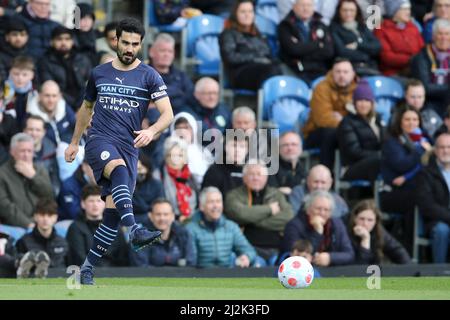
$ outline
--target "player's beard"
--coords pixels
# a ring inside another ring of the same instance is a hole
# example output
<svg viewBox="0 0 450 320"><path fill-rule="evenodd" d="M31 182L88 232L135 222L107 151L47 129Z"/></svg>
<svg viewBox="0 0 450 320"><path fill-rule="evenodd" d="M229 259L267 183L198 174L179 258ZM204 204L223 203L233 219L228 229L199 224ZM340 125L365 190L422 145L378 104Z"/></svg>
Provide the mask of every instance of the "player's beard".
<svg viewBox="0 0 450 320"><path fill-rule="evenodd" d="M137 55L132 56L134 55L129 56L122 52L121 53L118 49L117 54L117 55L120 61L125 65L130 65L136 60L137 56ZM130 60L126 60L125 58L126 57Z"/></svg>

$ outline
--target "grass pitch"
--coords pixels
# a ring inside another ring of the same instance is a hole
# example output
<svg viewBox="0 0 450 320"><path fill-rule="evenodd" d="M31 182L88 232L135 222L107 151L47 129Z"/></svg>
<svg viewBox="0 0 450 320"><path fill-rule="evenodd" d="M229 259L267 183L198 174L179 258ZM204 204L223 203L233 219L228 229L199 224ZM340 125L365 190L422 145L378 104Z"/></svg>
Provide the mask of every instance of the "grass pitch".
<svg viewBox="0 0 450 320"><path fill-rule="evenodd" d="M290 290L283 288L276 278L96 278L97 285L92 287L83 286L78 290L69 290L66 285L66 279L29 279L25 280L9 279L0 279L0 299L4 300L17 299L45 300L49 299L64 300L126 299L141 300L252 300L305 300L336 299L340 300L349 299L367 300L386 299L450 299L450 277L440 277L395 278L387 277L381 279L381 289L368 290L365 278L323 278L315 279L310 287L305 289Z"/></svg>

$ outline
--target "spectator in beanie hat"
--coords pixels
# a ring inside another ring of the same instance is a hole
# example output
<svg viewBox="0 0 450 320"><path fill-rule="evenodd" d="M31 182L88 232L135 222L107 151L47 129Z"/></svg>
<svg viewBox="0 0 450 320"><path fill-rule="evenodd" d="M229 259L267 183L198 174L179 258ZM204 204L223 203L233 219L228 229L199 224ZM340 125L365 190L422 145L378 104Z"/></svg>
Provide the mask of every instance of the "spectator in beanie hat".
<svg viewBox="0 0 450 320"><path fill-rule="evenodd" d="M409 0L392 0L390 1L386 1L385 4L385 17L391 19L395 16L397 12L401 9L411 8L411 4Z"/></svg>
<svg viewBox="0 0 450 320"><path fill-rule="evenodd" d="M383 133L381 122L375 111L375 100L374 95L367 81L362 79L353 93L353 109L340 123L337 131L339 147L343 168L343 178L349 180L361 179L374 181L378 175L380 168L380 156L381 144Z"/></svg>

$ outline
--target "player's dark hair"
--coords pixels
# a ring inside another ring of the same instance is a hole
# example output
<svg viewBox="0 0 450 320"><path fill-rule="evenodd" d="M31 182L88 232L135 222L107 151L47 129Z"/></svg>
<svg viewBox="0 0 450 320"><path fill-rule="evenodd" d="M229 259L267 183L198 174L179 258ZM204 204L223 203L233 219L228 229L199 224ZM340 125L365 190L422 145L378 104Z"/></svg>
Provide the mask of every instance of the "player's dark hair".
<svg viewBox="0 0 450 320"><path fill-rule="evenodd" d="M90 184L86 184L82 189L81 195L81 199L84 201L90 196L94 196L101 195L101 187L97 186L99 185Z"/></svg>
<svg viewBox="0 0 450 320"><path fill-rule="evenodd" d="M141 22L138 20L134 18L127 18L120 21L116 29L116 35L118 39L119 39L122 34L123 31L131 33L136 33L140 35L141 37L141 42L145 35L145 30Z"/></svg>
<svg viewBox="0 0 450 320"><path fill-rule="evenodd" d="M34 214L44 214L57 215L58 213L57 208L57 204L53 199L49 198L41 198L37 203L34 212Z"/></svg>
<svg viewBox="0 0 450 320"><path fill-rule="evenodd" d="M152 212L154 207L159 204L168 204L171 208L173 213L173 207L171 203L168 199L160 197L154 200L151 205L150 212Z"/></svg>

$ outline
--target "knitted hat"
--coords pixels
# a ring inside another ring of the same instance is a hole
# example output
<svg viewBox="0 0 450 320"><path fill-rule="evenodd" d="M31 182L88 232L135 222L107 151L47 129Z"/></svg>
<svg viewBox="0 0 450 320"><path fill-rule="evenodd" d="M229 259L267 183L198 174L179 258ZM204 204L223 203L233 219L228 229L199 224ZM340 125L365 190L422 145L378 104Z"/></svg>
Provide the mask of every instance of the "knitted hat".
<svg viewBox="0 0 450 320"><path fill-rule="evenodd" d="M357 86L357 87L353 93L353 102L355 102L359 100L362 100L375 101L375 98L371 88L368 82L364 79L360 80Z"/></svg>
<svg viewBox="0 0 450 320"><path fill-rule="evenodd" d="M406 8L407 7L411 8L411 4L409 0L390 0L384 2L385 6L385 14L387 18L391 18L394 17L398 10L399 10L404 7Z"/></svg>

